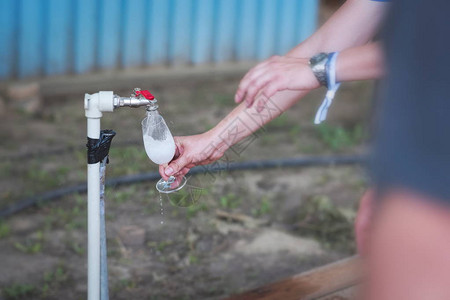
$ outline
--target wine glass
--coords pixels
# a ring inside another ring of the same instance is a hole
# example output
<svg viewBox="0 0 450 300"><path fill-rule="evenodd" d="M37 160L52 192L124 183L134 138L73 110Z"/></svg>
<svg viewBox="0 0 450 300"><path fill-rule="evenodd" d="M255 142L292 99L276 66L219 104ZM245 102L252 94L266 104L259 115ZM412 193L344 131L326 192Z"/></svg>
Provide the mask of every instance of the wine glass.
<svg viewBox="0 0 450 300"><path fill-rule="evenodd" d="M142 122L143 141L146 152L151 161L159 165L169 163L173 158L175 154L175 143L172 135L162 116L156 111L149 111ZM157 190L162 193L171 193L180 190L185 185L187 180L184 176L170 176L167 181L161 178L156 185Z"/></svg>

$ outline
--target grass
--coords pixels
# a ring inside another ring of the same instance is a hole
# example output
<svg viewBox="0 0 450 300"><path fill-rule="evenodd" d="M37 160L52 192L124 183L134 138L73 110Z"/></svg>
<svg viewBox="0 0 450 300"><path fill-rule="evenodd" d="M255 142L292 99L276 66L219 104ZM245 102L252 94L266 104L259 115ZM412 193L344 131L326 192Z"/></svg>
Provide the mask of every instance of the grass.
<svg viewBox="0 0 450 300"><path fill-rule="evenodd" d="M0 177L7 177L11 176L11 172L12 173L14 169L13 167L13 163L10 161L2 161L0 165Z"/></svg>
<svg viewBox="0 0 450 300"><path fill-rule="evenodd" d="M271 121L266 125L267 129L284 129L286 128L294 125L293 122L290 121L288 115L286 114L281 114L281 115Z"/></svg>
<svg viewBox="0 0 450 300"><path fill-rule="evenodd" d="M42 279L42 283L38 287L30 284L14 283L9 286L3 288L3 296L7 300L30 299L47 299L51 293L59 289L63 285L68 283L70 279L69 272L63 264L59 264L55 269L51 271L45 272Z"/></svg>
<svg viewBox="0 0 450 300"><path fill-rule="evenodd" d="M199 262L199 257L192 253L190 253L188 257L189 263L191 264L195 264Z"/></svg>
<svg viewBox="0 0 450 300"><path fill-rule="evenodd" d="M107 189L105 197L106 201L112 201L117 204L122 204L135 197L137 189L136 185L130 185L128 186L123 188L117 189Z"/></svg>
<svg viewBox="0 0 450 300"><path fill-rule="evenodd" d="M240 206L241 202L241 198L235 194L233 193L229 193L219 198L221 199L219 201L221 207L225 209L234 209Z"/></svg>
<svg viewBox="0 0 450 300"><path fill-rule="evenodd" d="M41 296L42 298L46 298L51 292L69 281L69 273L65 266L63 264L59 264L53 271L49 271L44 273L44 283L42 284L41 291Z"/></svg>
<svg viewBox="0 0 450 300"><path fill-rule="evenodd" d="M234 101L234 95L222 93L218 93L220 94L214 94L214 104L215 104L220 107L233 107L236 105Z"/></svg>
<svg viewBox="0 0 450 300"><path fill-rule="evenodd" d="M153 241L149 241L147 244L148 247L156 250L159 252L163 252L166 248L167 247L175 243L171 240L164 240L166 241L158 242L160 243Z"/></svg>
<svg viewBox="0 0 450 300"><path fill-rule="evenodd" d="M361 125L357 125L350 129L346 129L340 126L333 127L325 123L323 123L315 127L317 131L318 136L323 143L333 151L338 151L343 150L356 145L362 141L364 137L364 133L363 129Z"/></svg>
<svg viewBox="0 0 450 300"><path fill-rule="evenodd" d="M151 170L157 171L157 165L152 163L149 159L142 145L134 145L136 146L120 147L111 147L109 154L111 165L107 167L107 176L117 176L128 175L137 173L142 172L147 172Z"/></svg>
<svg viewBox="0 0 450 300"><path fill-rule="evenodd" d="M24 253L30 254L34 254L42 252L42 248L44 240L44 235L42 231L38 231L33 238L27 238L23 243L17 242L14 243L14 247L18 250Z"/></svg>
<svg viewBox="0 0 450 300"><path fill-rule="evenodd" d="M188 207L186 213L188 219L190 219L196 216L199 212L208 211L208 207L206 203L203 202L195 205L193 205Z"/></svg>
<svg viewBox="0 0 450 300"><path fill-rule="evenodd" d="M74 196L76 200L76 204L73 208L51 207L49 214L45 218L45 229L49 230L55 227L64 227L66 230L71 231L77 229L85 229L86 225L85 218L86 220L86 210L85 203L81 202L82 197L79 195Z"/></svg>
<svg viewBox="0 0 450 300"><path fill-rule="evenodd" d="M9 225L3 221L0 221L0 239L7 237L10 235L11 230Z"/></svg>
<svg viewBox="0 0 450 300"><path fill-rule="evenodd" d="M26 180L33 183L33 186L35 186L39 187L39 190L43 190L48 189L54 187L58 185L61 177L57 176L56 176L50 172L42 168L42 166L38 165L34 165L27 171L24 177Z"/></svg>
<svg viewBox="0 0 450 300"><path fill-rule="evenodd" d="M350 212L342 209L337 208L327 196L316 196L309 199L302 205L300 209L298 226L300 234L313 237L320 241L325 247L335 249L349 253L354 252L355 247L353 230L354 216L355 218L354 212Z"/></svg>
<svg viewBox="0 0 450 300"><path fill-rule="evenodd" d="M78 242L74 241L70 241L69 244L70 249L76 254L80 256L82 256L84 255L86 251Z"/></svg>
<svg viewBox="0 0 450 300"><path fill-rule="evenodd" d="M6 300L26 299L30 299L30 297L36 296L37 288L34 286L30 284L21 284L15 283L11 285L3 288L3 296L4 296Z"/></svg>
<svg viewBox="0 0 450 300"><path fill-rule="evenodd" d="M134 280L130 279L121 279L112 286L111 291L114 293L116 293L125 289L126 290L131 290L136 288L137 287L137 283Z"/></svg>
<svg viewBox="0 0 450 300"><path fill-rule="evenodd" d="M261 199L261 201L259 203L259 207L255 208L252 209L252 215L256 217L258 217L269 214L272 210L272 206L270 201L268 197L267 196L263 196Z"/></svg>

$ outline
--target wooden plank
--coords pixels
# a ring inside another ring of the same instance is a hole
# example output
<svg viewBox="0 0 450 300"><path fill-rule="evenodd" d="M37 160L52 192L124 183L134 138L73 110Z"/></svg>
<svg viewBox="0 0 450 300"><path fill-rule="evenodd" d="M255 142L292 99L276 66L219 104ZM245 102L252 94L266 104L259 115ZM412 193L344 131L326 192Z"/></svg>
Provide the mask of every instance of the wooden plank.
<svg viewBox="0 0 450 300"><path fill-rule="evenodd" d="M361 298L357 298L359 293L358 288L358 287L353 286L348 288L347 288L324 296L319 298L314 299L317 300L352 300L359 299Z"/></svg>
<svg viewBox="0 0 450 300"><path fill-rule="evenodd" d="M360 274L359 259L355 257L351 257L298 275L246 292L242 294L231 296L225 300L293 300L314 299L328 295L355 285L359 282Z"/></svg>

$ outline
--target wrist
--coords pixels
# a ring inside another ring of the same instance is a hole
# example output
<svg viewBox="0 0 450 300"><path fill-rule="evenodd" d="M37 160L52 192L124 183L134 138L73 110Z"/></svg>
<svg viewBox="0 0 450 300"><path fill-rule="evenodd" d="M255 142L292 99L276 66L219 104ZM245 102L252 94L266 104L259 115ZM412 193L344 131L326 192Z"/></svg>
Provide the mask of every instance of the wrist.
<svg viewBox="0 0 450 300"><path fill-rule="evenodd" d="M209 148L208 152L217 152L224 153L231 145L228 141L224 139L221 135L222 130L216 126L215 127L204 133L202 134L204 135L207 146L207 148Z"/></svg>

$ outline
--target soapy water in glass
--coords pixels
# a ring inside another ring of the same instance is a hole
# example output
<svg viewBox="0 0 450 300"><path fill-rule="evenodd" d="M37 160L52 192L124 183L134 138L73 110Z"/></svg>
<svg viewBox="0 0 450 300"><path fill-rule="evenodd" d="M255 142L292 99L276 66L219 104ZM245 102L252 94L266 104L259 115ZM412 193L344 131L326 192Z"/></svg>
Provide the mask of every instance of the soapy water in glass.
<svg viewBox="0 0 450 300"><path fill-rule="evenodd" d="M174 158L176 148L173 137L162 116L156 111L148 111L146 117L142 122L143 139L146 152L151 161L159 165L168 163ZM160 204L161 214L163 217L162 193L166 194L175 192L183 188L187 181L184 176L170 176L169 180L160 179L156 185L157 190L160 192ZM160 224L164 224L162 220Z"/></svg>

